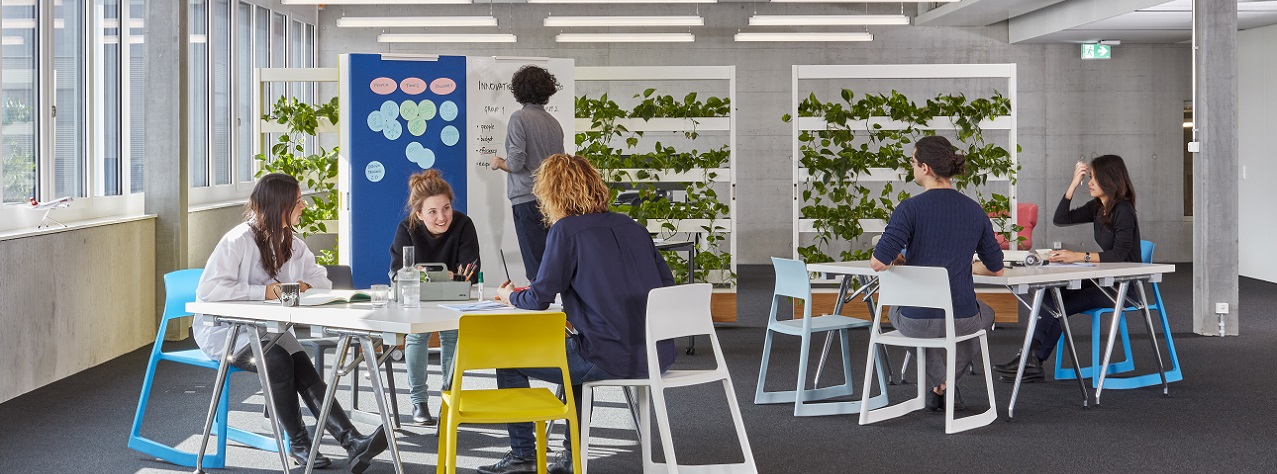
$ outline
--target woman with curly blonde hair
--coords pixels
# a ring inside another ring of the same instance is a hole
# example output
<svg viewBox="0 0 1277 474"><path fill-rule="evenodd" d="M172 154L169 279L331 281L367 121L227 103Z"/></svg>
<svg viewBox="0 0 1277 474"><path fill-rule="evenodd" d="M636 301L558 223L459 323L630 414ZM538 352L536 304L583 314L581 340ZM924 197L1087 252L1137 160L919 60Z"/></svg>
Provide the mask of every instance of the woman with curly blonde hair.
<svg viewBox="0 0 1277 474"><path fill-rule="evenodd" d="M540 271L528 288L516 291L508 280L498 290L499 298L519 308L541 310L548 308L557 295L562 295L563 307L577 334L567 339L566 346L571 386L578 396L583 382L605 379L647 377L644 327L648 291L675 284L670 270L655 247L647 230L627 215L607 211L611 195L597 170L583 157L557 153L545 159L536 175L533 189L550 229ZM510 424L511 451L496 464L479 468L480 474L535 472L535 440L532 423ZM529 378L563 384L558 369L497 369L497 383L500 388L529 387ZM572 472L571 440L566 439L549 473ZM673 363L675 352L672 340L658 343L662 371Z"/></svg>

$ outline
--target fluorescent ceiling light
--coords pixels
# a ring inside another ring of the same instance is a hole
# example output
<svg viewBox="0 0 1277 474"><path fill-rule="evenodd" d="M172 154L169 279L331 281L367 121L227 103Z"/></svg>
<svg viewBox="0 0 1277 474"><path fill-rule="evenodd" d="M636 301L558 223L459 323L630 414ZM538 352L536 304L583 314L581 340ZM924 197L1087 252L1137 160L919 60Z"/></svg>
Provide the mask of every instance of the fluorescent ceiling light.
<svg viewBox="0 0 1277 474"><path fill-rule="evenodd" d="M556 35L556 42L563 43L590 42L694 42L695 36L690 33L580 33L572 34L564 33Z"/></svg>
<svg viewBox="0 0 1277 474"><path fill-rule="evenodd" d="M629 27L652 26L704 26L704 17L696 16L551 16L545 18L543 24L547 27L599 27L622 26Z"/></svg>
<svg viewBox="0 0 1277 474"><path fill-rule="evenodd" d="M337 19L336 26L341 27L471 27L498 26L497 18L490 16L423 16L421 17L345 17Z"/></svg>
<svg viewBox="0 0 1277 474"><path fill-rule="evenodd" d="M287 5L378 5L382 6L393 5L445 4L472 4L471 0L282 0L282 4Z"/></svg>
<svg viewBox="0 0 1277 474"><path fill-rule="evenodd" d="M380 34L377 42L384 43L464 43L468 42L477 43L512 43L517 41L516 35L512 34Z"/></svg>
<svg viewBox="0 0 1277 474"><path fill-rule="evenodd" d="M863 32L813 32L791 33L742 33L735 34L735 41L741 42L756 41L780 41L803 42L865 41L872 41L872 34Z"/></svg>
<svg viewBox="0 0 1277 474"><path fill-rule="evenodd" d="M908 25L910 21L906 15L755 15L750 17L749 22L750 26L833 26L856 25Z"/></svg>
<svg viewBox="0 0 1277 474"><path fill-rule="evenodd" d="M534 4L677 4L700 3L717 3L717 0L526 0L527 3Z"/></svg>
<svg viewBox="0 0 1277 474"><path fill-rule="evenodd" d="M957 2L961 0L769 0L773 3L946 3Z"/></svg>

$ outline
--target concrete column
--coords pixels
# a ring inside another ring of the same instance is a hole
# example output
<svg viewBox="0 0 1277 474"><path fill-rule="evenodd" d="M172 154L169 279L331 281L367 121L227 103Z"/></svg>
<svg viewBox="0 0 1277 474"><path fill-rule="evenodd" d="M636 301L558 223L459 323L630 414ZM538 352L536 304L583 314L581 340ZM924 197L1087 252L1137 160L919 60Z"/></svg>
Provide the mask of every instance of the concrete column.
<svg viewBox="0 0 1277 474"><path fill-rule="evenodd" d="M188 267L187 246L189 173L186 156L188 99L186 94L188 53L184 39L188 36L189 24L185 1L149 1L146 7L146 47L147 73L146 90L134 92L145 94L146 157L145 166L145 212L157 215L155 243L156 295L157 320L162 313L164 301L163 274Z"/></svg>
<svg viewBox="0 0 1277 474"><path fill-rule="evenodd" d="M1194 332L1205 335L1220 335L1218 304L1227 304L1224 334L1238 335L1239 256L1238 251L1238 155L1239 151L1237 99L1237 2L1230 0L1194 0L1196 46L1194 67L1196 72L1195 124L1200 151L1195 154L1193 162L1193 192Z"/></svg>

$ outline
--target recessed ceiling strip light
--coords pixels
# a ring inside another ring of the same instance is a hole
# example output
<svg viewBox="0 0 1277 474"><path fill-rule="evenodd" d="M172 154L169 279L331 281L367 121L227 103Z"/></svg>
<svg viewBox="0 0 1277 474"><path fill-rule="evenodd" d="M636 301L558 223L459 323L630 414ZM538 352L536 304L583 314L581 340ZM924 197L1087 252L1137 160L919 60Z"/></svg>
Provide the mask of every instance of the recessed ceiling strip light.
<svg viewBox="0 0 1277 474"><path fill-rule="evenodd" d="M735 33L735 41L742 42L759 41L817 42L845 42L854 41L859 42L872 41L873 37L871 33L857 32L813 32L791 33L763 33L759 32L751 33Z"/></svg>
<svg viewBox="0 0 1277 474"><path fill-rule="evenodd" d="M544 19L543 25L547 27L614 27L671 26L704 26L704 17L696 16L551 16Z"/></svg>
<svg viewBox="0 0 1277 474"><path fill-rule="evenodd" d="M476 43L512 43L517 41L516 35L512 34L380 34L377 42L384 43L463 43L467 42Z"/></svg>
<svg viewBox="0 0 1277 474"><path fill-rule="evenodd" d="M386 28L403 27L480 27L489 26L494 27L498 26L497 18L490 16L424 16L422 17L345 17L337 19L336 23L337 27L382 27Z"/></svg>
<svg viewBox="0 0 1277 474"><path fill-rule="evenodd" d="M907 25L911 22L906 15L755 15L750 17L749 26L834 26L857 25Z"/></svg>
<svg viewBox="0 0 1277 474"><path fill-rule="evenodd" d="M574 34L564 33L556 35L556 42L563 43L572 43L581 42L592 43L599 42L603 43L612 42L694 42L695 36L690 33L583 33Z"/></svg>
<svg viewBox="0 0 1277 474"><path fill-rule="evenodd" d="M525 0L530 4L679 4L702 3L717 3L717 0Z"/></svg>
<svg viewBox="0 0 1277 474"><path fill-rule="evenodd" d="M282 4L287 5L377 5L381 6L394 5L446 4L472 4L471 0L282 0Z"/></svg>

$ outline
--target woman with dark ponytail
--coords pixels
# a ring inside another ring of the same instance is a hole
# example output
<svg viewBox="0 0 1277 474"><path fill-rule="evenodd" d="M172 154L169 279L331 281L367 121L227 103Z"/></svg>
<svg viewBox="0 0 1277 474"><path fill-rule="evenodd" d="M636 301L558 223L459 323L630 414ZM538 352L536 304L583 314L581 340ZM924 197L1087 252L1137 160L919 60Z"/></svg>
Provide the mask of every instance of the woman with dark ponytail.
<svg viewBox="0 0 1277 474"><path fill-rule="evenodd" d="M965 335L992 328L994 313L990 307L976 299L972 271L996 275L1003 274L1003 255L987 215L979 203L953 189L950 177L964 173L965 157L957 153L948 140L940 136L929 136L917 141L911 161L914 180L925 188L924 192L903 201L896 207L874 251L871 266L876 271L882 271L892 265L905 264L905 253L909 265L944 267L948 270L956 335ZM944 337L946 332L943 310L892 306L889 316L893 326L907 337ZM918 383L926 383L931 389L926 406L933 411L942 408L946 386L946 360L942 349L926 349L926 380ZM979 339L970 339L959 343L956 350L957 378L963 376L966 367L979 351ZM972 254L977 254L982 265L973 264Z"/></svg>
<svg viewBox="0 0 1277 474"><path fill-rule="evenodd" d="M438 169L430 169L413 174L409 180L408 216L400 222L390 249L391 258L390 269L392 275L402 267L402 251L404 246L414 246L416 263L443 263L456 280L476 282L480 266L478 237L473 221L463 213L452 208L453 190ZM428 426L436 424L428 406L428 343L431 333L408 335L406 339L406 363L410 389L410 398L413 405L413 422ZM442 388L446 389L451 378L452 363L458 331L440 331Z"/></svg>
<svg viewBox="0 0 1277 474"><path fill-rule="evenodd" d="M313 288L329 289L332 285L325 269L317 264L314 255L293 232L306 205L297 180L289 175L273 173L260 178L250 195L244 222L225 234L209 258L196 291L196 301L258 301L279 299L281 282L297 282L303 292ZM298 465L305 465L310 455L311 439L302 418L298 401L299 396L313 414L319 413L326 386L297 339L290 333L283 333L263 356L268 369L276 416L289 440L289 455ZM335 402L325 427L348 452L350 472L363 473L375 456L386 449L387 443L382 426L372 435L364 436L353 426L342 408ZM197 314L193 329L195 340L203 352L216 361L221 357L230 335L228 327L203 325L204 315ZM245 329L237 336L232 365L243 370L256 372L257 366L247 348L251 337L260 336ZM328 467L332 461L321 455L316 455L315 468Z"/></svg>
<svg viewBox="0 0 1277 474"><path fill-rule="evenodd" d="M1054 250L1048 260L1052 262L1073 263L1118 262L1141 263L1140 233L1135 205L1135 192L1123 159L1116 155L1106 155L1095 158L1089 165L1082 162L1076 163L1072 180L1056 209L1053 220L1055 225L1062 226L1091 223L1100 252L1084 252L1065 250ZM1061 335L1062 327L1057 318L1045 317L1038 320L1030 350L1033 355L1025 363L1023 382L1034 382L1044 380L1042 362L1051 356ZM1113 306L1113 300L1090 280L1084 280L1082 288L1074 290L1061 289L1066 315L1076 314L1090 309ZM1091 199L1081 207L1070 209L1071 200L1076 190L1089 173L1092 177L1086 186ZM994 366L1003 381L1014 381L1021 355L1017 354L1009 363ZM1048 299L1046 306L1055 308L1054 299Z"/></svg>

